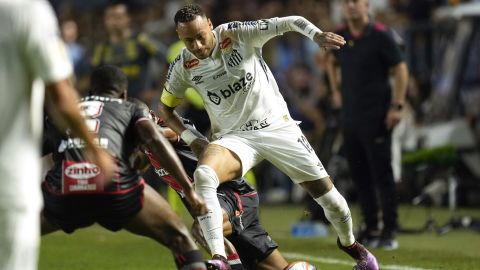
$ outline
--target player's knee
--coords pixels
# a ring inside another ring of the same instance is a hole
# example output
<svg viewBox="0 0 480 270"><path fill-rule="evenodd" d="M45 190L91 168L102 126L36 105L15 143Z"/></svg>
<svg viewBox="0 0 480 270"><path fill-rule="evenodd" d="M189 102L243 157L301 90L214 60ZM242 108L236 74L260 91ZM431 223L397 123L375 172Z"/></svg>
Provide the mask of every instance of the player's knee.
<svg viewBox="0 0 480 270"><path fill-rule="evenodd" d="M314 198L318 198L331 191L332 188L334 187L332 182L329 177L326 177L321 179L313 181L308 181L300 183L301 186Z"/></svg>
<svg viewBox="0 0 480 270"><path fill-rule="evenodd" d="M201 165L199 166L198 166L194 173L195 185L196 190L201 191L207 189L216 189L219 185L219 181L216 172L209 166L205 165Z"/></svg>
<svg viewBox="0 0 480 270"><path fill-rule="evenodd" d="M349 212L348 204L347 203L345 199L338 191L335 187L332 187L330 191L329 191L325 194L315 199L324 209L329 211L332 212L345 212L345 213Z"/></svg>

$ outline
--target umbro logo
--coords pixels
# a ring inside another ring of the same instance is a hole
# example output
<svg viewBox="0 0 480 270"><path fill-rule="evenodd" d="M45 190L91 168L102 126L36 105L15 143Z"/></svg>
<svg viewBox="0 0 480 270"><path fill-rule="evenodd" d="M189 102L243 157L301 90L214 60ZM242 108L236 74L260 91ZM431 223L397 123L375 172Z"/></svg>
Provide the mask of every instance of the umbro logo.
<svg viewBox="0 0 480 270"><path fill-rule="evenodd" d="M194 84L197 85L204 82L205 81L202 81L203 76L195 76L192 78L192 82L196 83Z"/></svg>

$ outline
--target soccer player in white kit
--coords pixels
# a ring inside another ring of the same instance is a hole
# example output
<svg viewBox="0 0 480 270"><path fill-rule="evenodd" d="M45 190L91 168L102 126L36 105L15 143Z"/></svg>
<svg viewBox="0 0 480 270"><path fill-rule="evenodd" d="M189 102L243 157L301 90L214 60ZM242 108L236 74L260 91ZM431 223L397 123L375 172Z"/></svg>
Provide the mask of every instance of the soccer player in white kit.
<svg viewBox="0 0 480 270"><path fill-rule="evenodd" d="M40 139L42 127L44 97L51 116L61 127L69 127L72 133L85 141L88 155L110 176L115 166L109 155L95 146L93 140L76 105L77 94L70 84L68 79L72 73L72 68L58 34L57 21L51 8L47 2L42 0L0 0L0 209L0 270L32 270L37 268L37 257L40 229L41 194L40 189L41 172L40 157ZM42 80L45 84L46 93Z"/></svg>
<svg viewBox="0 0 480 270"><path fill-rule="evenodd" d="M222 183L244 175L247 171L263 159L267 160L289 176L294 182L302 186L323 208L327 217L338 233L338 246L358 262L354 269L378 269L377 261L371 253L356 241L353 235L351 214L345 199L335 188L323 166L296 123L290 116L285 102L280 93L274 77L262 58L262 47L269 39L289 31L295 31L307 36L324 49L338 49L346 43L343 38L333 33L325 33L301 16L292 16L244 22L232 22L218 26L214 30L210 20L197 4L185 6L176 13L175 18L177 34L186 47L170 66L161 100L160 110L166 123L188 143L195 152L199 145L208 143L185 126L174 113L174 108L180 104L187 88L194 87L202 97L211 122L213 140L202 152L194 175L196 191L203 197L209 209L209 214L197 217L214 258L221 259L225 257L222 233L222 213L216 194L216 188Z"/></svg>

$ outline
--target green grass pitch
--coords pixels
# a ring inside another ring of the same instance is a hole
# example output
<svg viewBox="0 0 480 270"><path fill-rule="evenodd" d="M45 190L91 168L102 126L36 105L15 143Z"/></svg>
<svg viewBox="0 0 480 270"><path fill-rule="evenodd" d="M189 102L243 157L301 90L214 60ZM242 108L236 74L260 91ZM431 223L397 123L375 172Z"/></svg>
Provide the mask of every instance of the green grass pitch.
<svg viewBox="0 0 480 270"><path fill-rule="evenodd" d="M112 233L98 226L94 226L89 228L80 230L71 235L59 232L43 237L40 252L39 270L111 270L136 270L159 269L166 270L175 269L169 250L149 239L132 235L124 231ZM455 270L469 270L480 269L480 233L469 230L456 230L440 236L430 231L418 234L400 234L398 238L401 247L395 251L385 251L377 249L372 249L381 264L381 269L400 270L430 270L434 269ZM347 256L335 247L335 235L331 232L328 237L316 238L295 238L290 235L290 228L301 216L304 212L303 206L281 205L283 206L261 206L261 220L274 240L276 240L288 261L303 260L309 261L314 264L321 270L342 270L351 269L351 262ZM400 210L400 221L402 226L412 228L420 228L424 223L426 218L425 209L417 207L403 206ZM449 217L448 209L433 209L433 217L440 225L447 221ZM480 209L463 209L456 212L460 215L471 215L480 219ZM359 219L358 208L352 207L354 221ZM184 219L190 224L189 218Z"/></svg>

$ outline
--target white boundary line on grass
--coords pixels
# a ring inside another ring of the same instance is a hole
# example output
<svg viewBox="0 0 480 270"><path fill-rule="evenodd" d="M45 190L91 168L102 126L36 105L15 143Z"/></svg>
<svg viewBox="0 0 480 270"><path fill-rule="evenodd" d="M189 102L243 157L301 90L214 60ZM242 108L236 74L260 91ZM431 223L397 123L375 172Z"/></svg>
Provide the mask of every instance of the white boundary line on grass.
<svg viewBox="0 0 480 270"><path fill-rule="evenodd" d="M332 258L320 257L316 256L312 256L305 254L300 253L284 252L282 250L281 254L285 257L289 259L300 259L308 261L321 263L325 264L342 265L347 265L352 266L355 264L350 261L343 260ZM402 265L397 265L381 264L381 269L390 270L435 270L433 269L421 268L417 267Z"/></svg>

